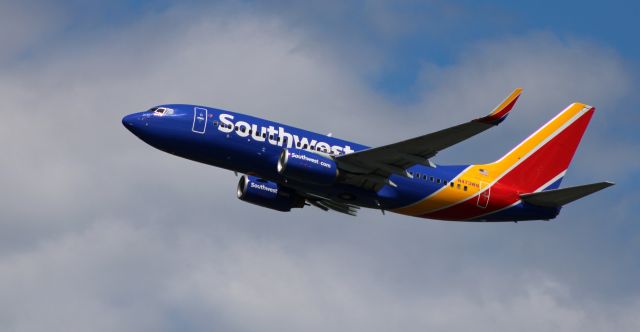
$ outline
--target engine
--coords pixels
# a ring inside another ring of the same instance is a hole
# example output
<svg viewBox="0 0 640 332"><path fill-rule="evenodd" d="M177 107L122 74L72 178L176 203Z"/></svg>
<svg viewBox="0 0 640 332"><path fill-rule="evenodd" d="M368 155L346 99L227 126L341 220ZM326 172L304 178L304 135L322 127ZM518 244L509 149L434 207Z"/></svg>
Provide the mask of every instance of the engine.
<svg viewBox="0 0 640 332"><path fill-rule="evenodd" d="M237 189L237 196L240 200L264 207L283 212L287 212L294 208L300 208L304 206L304 198L288 190L282 188L276 183L262 179L257 177L244 175L240 179Z"/></svg>
<svg viewBox="0 0 640 332"><path fill-rule="evenodd" d="M278 173L286 178L295 180L300 182L319 185L330 185L334 183L338 176L338 169L336 163L331 159L315 153L304 150L296 149L284 149L277 163L277 169Z"/></svg>

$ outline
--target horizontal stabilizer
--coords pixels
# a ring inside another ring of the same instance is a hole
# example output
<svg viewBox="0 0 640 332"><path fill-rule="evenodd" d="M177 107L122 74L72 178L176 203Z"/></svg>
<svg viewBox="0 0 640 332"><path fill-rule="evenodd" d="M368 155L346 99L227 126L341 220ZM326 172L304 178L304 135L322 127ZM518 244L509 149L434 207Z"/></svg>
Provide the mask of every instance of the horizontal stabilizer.
<svg viewBox="0 0 640 332"><path fill-rule="evenodd" d="M560 207L581 198L606 188L615 184L611 182L600 182L596 183L559 189L545 191L520 195L520 198L525 202L534 205L546 207Z"/></svg>

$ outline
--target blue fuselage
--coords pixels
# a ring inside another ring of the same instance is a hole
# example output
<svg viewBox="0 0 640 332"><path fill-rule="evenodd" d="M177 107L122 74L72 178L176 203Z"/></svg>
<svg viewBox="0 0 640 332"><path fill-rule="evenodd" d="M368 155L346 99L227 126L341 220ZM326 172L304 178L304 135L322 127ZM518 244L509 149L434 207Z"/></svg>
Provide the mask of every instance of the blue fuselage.
<svg viewBox="0 0 640 332"><path fill-rule="evenodd" d="M302 192L314 194L337 201L359 206L387 210L391 210L410 205L421 200L442 188L464 170L468 165L428 167L423 165L413 166L407 170L415 176L411 178L392 174L390 178L398 187L388 185L377 191L369 190L338 182L331 185L312 185L308 183L287 179L278 173L276 166L284 148L292 148L325 153L329 155L336 156L368 149L367 146L246 115L208 107L178 104L161 105L166 112L159 114L156 107L148 111L132 114L123 118L122 122L129 130L142 140L156 148L180 157L241 173L256 176ZM500 216L498 220L504 220L539 218L538 212L530 217L530 211L520 211L521 216ZM558 211L552 211L555 217Z"/></svg>

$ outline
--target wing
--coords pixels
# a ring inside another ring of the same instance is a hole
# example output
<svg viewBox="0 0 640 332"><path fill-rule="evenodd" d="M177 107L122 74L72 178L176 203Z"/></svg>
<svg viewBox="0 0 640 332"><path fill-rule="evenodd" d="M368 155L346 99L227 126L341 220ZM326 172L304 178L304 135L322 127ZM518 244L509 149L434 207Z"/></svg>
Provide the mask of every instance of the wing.
<svg viewBox="0 0 640 332"><path fill-rule="evenodd" d="M499 124L505 119L514 106L522 91L521 87L517 88L488 115L453 127L396 143L369 149L341 156L335 158L339 168L346 172L343 182L369 189L378 190L385 185L396 185L388 179L391 174L397 174L408 177L412 176L405 170L413 165L420 164L435 167L429 160L440 151L467 139Z"/></svg>

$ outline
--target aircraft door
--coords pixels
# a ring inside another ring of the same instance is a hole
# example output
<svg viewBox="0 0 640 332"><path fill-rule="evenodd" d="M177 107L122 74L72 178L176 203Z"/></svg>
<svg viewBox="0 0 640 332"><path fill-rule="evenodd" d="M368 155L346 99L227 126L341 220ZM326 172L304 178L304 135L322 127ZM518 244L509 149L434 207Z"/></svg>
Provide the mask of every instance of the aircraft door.
<svg viewBox="0 0 640 332"><path fill-rule="evenodd" d="M204 108L196 107L194 109L194 118L193 122L192 131L195 133L204 134L206 129L207 123L208 110Z"/></svg>
<svg viewBox="0 0 640 332"><path fill-rule="evenodd" d="M487 188L488 184L485 182L480 181L480 189L482 190L486 188L478 197L477 206L481 208L486 208L488 205L489 199L490 197L491 187Z"/></svg>

